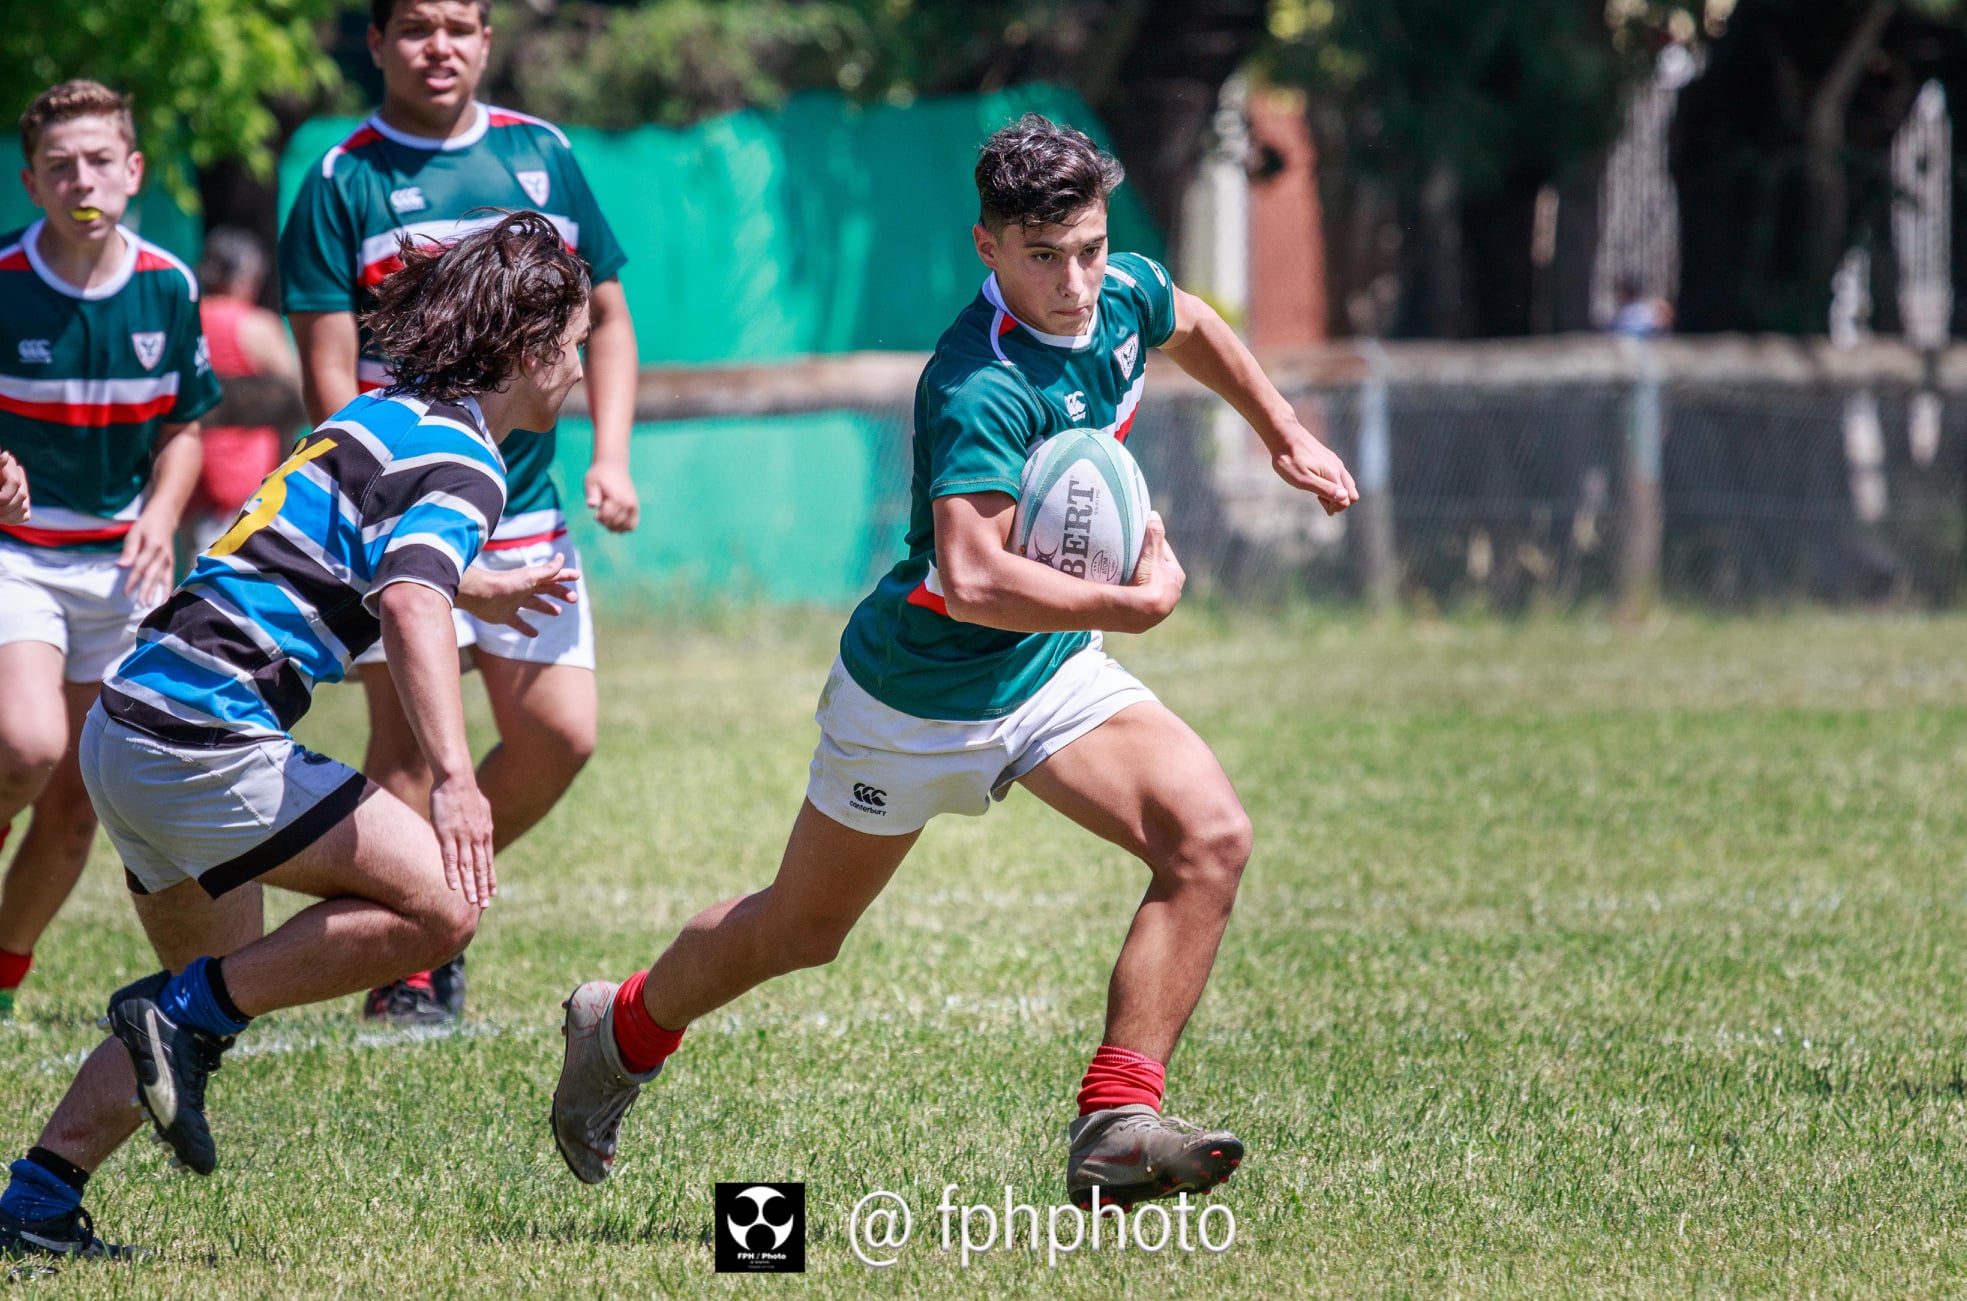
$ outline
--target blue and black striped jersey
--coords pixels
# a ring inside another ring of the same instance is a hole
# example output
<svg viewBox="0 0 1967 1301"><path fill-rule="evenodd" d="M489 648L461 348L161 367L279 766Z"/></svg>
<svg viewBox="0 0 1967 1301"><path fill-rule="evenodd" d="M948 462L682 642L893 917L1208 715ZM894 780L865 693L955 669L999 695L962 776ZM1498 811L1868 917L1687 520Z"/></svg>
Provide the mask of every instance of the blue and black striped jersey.
<svg viewBox="0 0 1967 1301"><path fill-rule="evenodd" d="M436 403L393 391L360 396L315 430L249 499L232 528L199 557L189 577L140 627L137 647L103 684L102 699L108 716L175 744L212 748L286 735L308 708L315 684L342 680L352 660L381 636L377 601L386 585L404 581L424 584L454 600L463 572L481 551L506 501L505 466L475 401Z"/></svg>

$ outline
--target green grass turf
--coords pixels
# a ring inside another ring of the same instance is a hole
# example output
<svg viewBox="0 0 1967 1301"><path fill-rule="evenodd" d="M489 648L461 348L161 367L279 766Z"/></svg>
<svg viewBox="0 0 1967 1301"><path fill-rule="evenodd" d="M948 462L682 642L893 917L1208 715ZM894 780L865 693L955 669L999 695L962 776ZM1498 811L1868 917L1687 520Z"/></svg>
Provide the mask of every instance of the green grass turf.
<svg viewBox="0 0 1967 1301"><path fill-rule="evenodd" d="M567 802L501 863L504 891L472 952L470 1024L447 1042L362 1033L347 1003L264 1018L212 1086L221 1170L207 1181L168 1171L156 1145L134 1142L103 1170L88 1200L105 1233L162 1248L150 1266L72 1269L48 1295L683 1294L732 1289L825 1295L1959 1295L1967 1286L1962 1224L1967 1115L1962 858L1967 842L1967 621L1813 616L1713 624L1679 615L1633 631L1580 623L1364 625L1342 614L1244 619L1195 609L1117 652L1216 746L1258 826L1258 850L1209 992L1170 1072L1172 1111L1237 1128L1252 1154L1219 1199L1237 1216L1228 1253L1079 1253L1053 1269L1028 1248L962 1264L938 1249L937 1191L955 1181L968 1202L1059 1201L1070 1095L1098 1032L1106 976L1145 874L1021 793L986 818L939 821L832 968L779 981L702 1022L628 1122L617 1178L603 1191L577 1187L554 1156L543 1120L559 1057L558 1001L578 980L636 970L698 906L768 881L801 793L836 619L761 616L684 634L649 626L607 628L602 750ZM0 1030L8 1149L24 1149L67 1080L106 992L150 965L113 865L101 845L85 885L48 938L18 1021ZM804 1279L730 1281L711 1272L711 1185L718 1180L805 1180L813 1232ZM847 1208L879 1187L912 1199L916 1237L894 1268L870 1272L847 1251ZM304 734L332 754L360 756L359 693L327 689Z"/></svg>

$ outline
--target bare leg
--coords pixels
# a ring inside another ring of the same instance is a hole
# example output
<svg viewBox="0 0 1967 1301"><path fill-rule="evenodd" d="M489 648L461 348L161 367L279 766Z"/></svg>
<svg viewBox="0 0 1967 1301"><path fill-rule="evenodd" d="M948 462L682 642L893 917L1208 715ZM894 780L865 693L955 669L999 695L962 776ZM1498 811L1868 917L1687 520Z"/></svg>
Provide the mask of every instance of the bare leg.
<svg viewBox="0 0 1967 1301"><path fill-rule="evenodd" d="M367 777L427 819L431 778L429 768L402 706L387 664L360 664L359 669L368 708L369 738L361 770Z"/></svg>
<svg viewBox="0 0 1967 1301"><path fill-rule="evenodd" d="M137 1087L128 1052L113 1038L105 1040L88 1058L41 1133L39 1144L92 1172L145 1123L141 1109L131 1104ZM252 882L213 901L194 882L187 882L157 894L133 897L140 918L162 964L174 973L199 956L224 956L260 938L263 928L262 889Z"/></svg>
<svg viewBox="0 0 1967 1301"><path fill-rule="evenodd" d="M563 795L594 750L598 709L595 673L591 669L562 665L529 664L479 651L478 663L501 739L477 767L478 783L493 808L495 849L505 849L545 816Z"/></svg>
<svg viewBox="0 0 1967 1301"><path fill-rule="evenodd" d="M21 953L31 952L80 879L98 823L80 773L77 742L84 719L99 692L99 683L62 683L59 694L51 692L42 712L65 711L60 758L33 802L32 820L7 873L4 890L0 897L0 949ZM4 679L7 669L0 665L0 679ZM0 716L9 708L0 701Z"/></svg>
<svg viewBox="0 0 1967 1301"><path fill-rule="evenodd" d="M354 812L301 854L260 878L267 884L322 898L268 935L240 949L225 961L225 981L236 1005L249 1016L322 1001L363 990L441 961L465 948L475 930L479 909L445 884L435 833L421 816L388 793L373 786Z"/></svg>
<svg viewBox="0 0 1967 1301"><path fill-rule="evenodd" d="M1134 704L1050 758L1021 780L1036 796L1083 827L1143 859L1152 871L1151 881L1124 942L1110 982L1104 1042L1167 1062L1205 987L1251 847L1251 824L1208 745L1173 713L1157 703Z"/></svg>
<svg viewBox="0 0 1967 1301"><path fill-rule="evenodd" d="M691 919L650 970L644 989L644 1006L657 1024L677 1030L767 980L785 972L830 963L859 917L885 887L921 833L878 837L849 829L803 802L775 880L766 889L712 906Z"/></svg>

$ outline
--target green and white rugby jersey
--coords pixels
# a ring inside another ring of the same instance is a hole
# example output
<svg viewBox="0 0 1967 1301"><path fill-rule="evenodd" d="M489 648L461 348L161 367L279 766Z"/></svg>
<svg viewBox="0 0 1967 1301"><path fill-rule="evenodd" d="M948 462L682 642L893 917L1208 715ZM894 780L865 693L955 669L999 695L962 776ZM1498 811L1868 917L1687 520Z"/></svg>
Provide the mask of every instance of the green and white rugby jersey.
<svg viewBox="0 0 1967 1301"><path fill-rule="evenodd" d="M478 103L476 124L459 136L441 141L408 135L375 116L325 155L297 193L279 242L283 306L288 313L359 311L368 305L374 286L398 266L398 236L443 243L496 223L501 214L482 209L532 209L552 219L570 249L587 261L595 284L616 276L627 259L597 204L561 130L539 118ZM567 531L559 497L549 473L554 451L554 432L513 432L501 447L508 470L508 505L487 549L504 549L552 539ZM357 382L363 392L386 386L390 375L364 332Z"/></svg>
<svg viewBox="0 0 1967 1301"><path fill-rule="evenodd" d="M23 230L0 238L0 445L20 459L28 475L33 517L24 525L0 525L0 535L21 544L70 551L116 553L145 504L155 445L163 426L194 421L221 397L200 324L196 279L179 259L120 226L125 256L110 280L86 291L59 278L41 257L42 221Z"/></svg>
<svg viewBox="0 0 1967 1301"><path fill-rule="evenodd" d="M935 565L932 501L938 496L998 492L1017 497L1023 464L1032 445L1067 428L1091 428L1125 441L1144 391L1145 351L1163 344L1174 330L1174 290L1164 267L1138 254L1113 253L1091 325L1085 336L1052 336L1021 323L1005 309L994 274L942 338L916 389L908 554L857 608L842 635L843 666L861 687L889 707L926 720L977 721L1005 716L1029 698L1090 638L1088 633L1022 634L960 622L949 617Z"/></svg>

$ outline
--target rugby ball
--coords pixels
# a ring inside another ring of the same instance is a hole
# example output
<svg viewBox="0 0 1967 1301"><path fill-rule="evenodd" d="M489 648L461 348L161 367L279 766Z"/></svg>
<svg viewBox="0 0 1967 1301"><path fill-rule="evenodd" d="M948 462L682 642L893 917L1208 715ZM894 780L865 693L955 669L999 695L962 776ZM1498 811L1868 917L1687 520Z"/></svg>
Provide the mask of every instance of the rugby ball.
<svg viewBox="0 0 1967 1301"><path fill-rule="evenodd" d="M1087 429L1072 429L1047 438L1033 448L1024 465L1010 540L1014 552L1069 574L1106 584L1126 584L1132 580L1142 549L1149 502L1145 481L1133 456L1114 437Z"/></svg>

